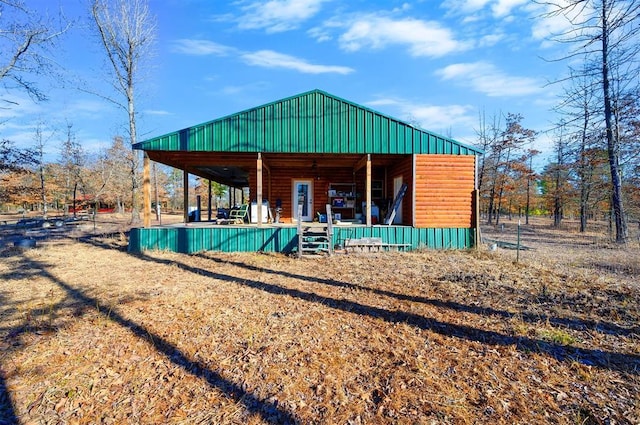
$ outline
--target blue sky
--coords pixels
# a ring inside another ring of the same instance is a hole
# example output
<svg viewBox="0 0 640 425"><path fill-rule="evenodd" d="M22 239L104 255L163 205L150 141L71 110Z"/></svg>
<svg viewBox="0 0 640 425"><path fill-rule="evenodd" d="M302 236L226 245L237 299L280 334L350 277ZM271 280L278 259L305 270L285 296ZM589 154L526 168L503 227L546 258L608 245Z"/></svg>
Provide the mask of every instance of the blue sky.
<svg viewBox="0 0 640 425"><path fill-rule="evenodd" d="M550 110L557 102L562 87L548 84L564 75L567 64L544 60L560 56L559 47L546 40L551 32L558 30L557 22L539 19L542 7L523 0L366 1L318 0L225 1L213 0L150 0L150 7L157 20L157 42L139 87L139 140L176 130L316 88L470 144L475 143L479 114L519 113L524 116L523 126L540 132L536 148L543 151L541 162L551 156L548 130L557 118ZM71 122L77 138L89 152L108 145L115 134L125 134L126 114L101 98L76 89L77 85L108 94L103 69L106 65L96 39L87 29L88 1L76 0L29 0L29 7L55 15L60 9L75 23L62 40L54 58L63 67L62 78L39 82L49 93L49 101L37 105L19 91L1 94L17 103L10 110L0 110L0 133L23 146L33 144L33 127L40 121L53 132L46 148L49 154L56 157L60 140L64 137L65 122Z"/></svg>

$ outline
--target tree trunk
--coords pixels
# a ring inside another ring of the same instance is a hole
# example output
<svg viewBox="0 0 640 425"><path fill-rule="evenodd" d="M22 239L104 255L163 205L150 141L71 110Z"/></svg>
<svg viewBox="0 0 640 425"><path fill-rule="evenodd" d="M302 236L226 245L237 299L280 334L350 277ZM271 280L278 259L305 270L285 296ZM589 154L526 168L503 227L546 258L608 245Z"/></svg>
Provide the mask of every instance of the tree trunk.
<svg viewBox="0 0 640 425"><path fill-rule="evenodd" d="M624 212L622 193L621 171L619 163L619 141L615 135L612 126L612 104L610 89L608 56L609 42L608 38L609 32L607 16L608 16L607 0L602 0L602 73L603 89L604 111L606 127L607 150L612 186L612 207L615 225L615 241L618 243L626 243L628 235L626 220Z"/></svg>
<svg viewBox="0 0 640 425"><path fill-rule="evenodd" d="M41 161L40 168L40 179L41 199L43 207L43 219L47 219L48 210L46 196L45 186L45 182L44 167Z"/></svg>
<svg viewBox="0 0 640 425"><path fill-rule="evenodd" d="M77 213L76 202L77 184L77 183L78 182L74 183L73 194L73 215L75 218Z"/></svg>

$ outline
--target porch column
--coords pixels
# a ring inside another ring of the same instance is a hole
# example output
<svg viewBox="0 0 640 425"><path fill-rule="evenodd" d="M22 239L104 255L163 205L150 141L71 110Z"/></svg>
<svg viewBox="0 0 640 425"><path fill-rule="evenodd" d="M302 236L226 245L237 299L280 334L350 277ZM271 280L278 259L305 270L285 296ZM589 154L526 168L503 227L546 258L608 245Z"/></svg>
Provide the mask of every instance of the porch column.
<svg viewBox="0 0 640 425"><path fill-rule="evenodd" d="M212 184L211 180L208 180L208 221L211 221L212 219Z"/></svg>
<svg viewBox="0 0 640 425"><path fill-rule="evenodd" d="M184 215L183 219L185 224L188 223L189 213L188 211L189 201L188 189L189 185L189 174L186 170L183 170L183 205Z"/></svg>
<svg viewBox="0 0 640 425"><path fill-rule="evenodd" d="M143 228L150 228L151 218L151 197L150 174L150 160L147 152L143 151Z"/></svg>
<svg viewBox="0 0 640 425"><path fill-rule="evenodd" d="M262 212L263 204L262 206L263 190L263 163L261 153L258 153L257 162L257 177L256 200L257 205L256 210L258 227L262 227Z"/></svg>
<svg viewBox="0 0 640 425"><path fill-rule="evenodd" d="M372 184L371 180L372 176L371 155L367 153L366 168L366 189L365 193L366 211L366 226L371 228L372 224L372 216L371 218L372 210L372 201L371 190Z"/></svg>

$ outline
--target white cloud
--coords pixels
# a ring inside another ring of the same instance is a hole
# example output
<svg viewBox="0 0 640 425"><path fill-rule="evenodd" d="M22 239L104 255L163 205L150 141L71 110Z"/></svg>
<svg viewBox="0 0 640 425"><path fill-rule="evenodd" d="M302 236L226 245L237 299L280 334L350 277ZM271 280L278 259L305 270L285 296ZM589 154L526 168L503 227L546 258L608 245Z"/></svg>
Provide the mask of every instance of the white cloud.
<svg viewBox="0 0 640 425"><path fill-rule="evenodd" d="M263 50L244 54L243 53L242 57L248 65L258 66L268 68L282 68L295 70L302 73L315 74L329 73L348 74L354 72L354 69L342 66L320 65L310 63L303 59L288 55L269 50Z"/></svg>
<svg viewBox="0 0 640 425"><path fill-rule="evenodd" d="M410 18L394 20L388 17L376 15L366 15L357 18L348 23L348 30L340 36L340 46L347 51L356 51L366 48L381 49L391 45L400 45L407 46L411 55L417 56L440 57L455 52L466 50L471 46L456 40L452 31L442 26L438 22L421 20Z"/></svg>
<svg viewBox="0 0 640 425"><path fill-rule="evenodd" d="M516 7L526 3L529 0L498 0L497 2L493 3L491 7L493 14L496 18L504 17L510 14L512 10Z"/></svg>
<svg viewBox="0 0 640 425"><path fill-rule="evenodd" d="M242 29L264 29L269 33L283 32L298 28L300 24L315 15L321 8L322 3L328 0L271 0L266 2L260 1L253 2L242 8L246 14L238 18L238 27Z"/></svg>
<svg viewBox="0 0 640 425"><path fill-rule="evenodd" d="M199 39L177 39L172 44L173 51L179 53L201 56L210 55L224 56L234 51L235 49L231 47L222 45L209 40Z"/></svg>
<svg viewBox="0 0 640 425"><path fill-rule="evenodd" d="M423 128L429 130L443 133L456 128L471 128L476 119L472 114L475 110L472 106L466 105L437 105L417 103L403 99L395 98L381 98L364 103L373 108L385 107L392 110L391 115L398 116L411 123L416 122Z"/></svg>
<svg viewBox="0 0 640 425"><path fill-rule="evenodd" d="M103 119L103 115L106 102L99 100L85 98L83 99L79 98L61 106L56 115L62 121L70 117L75 117L73 118L81 117L84 119L90 118L97 119Z"/></svg>
<svg viewBox="0 0 640 425"><path fill-rule="evenodd" d="M475 91L480 92L493 97L502 97L523 96L537 93L542 90L543 83L535 79L526 77L517 77L508 75L493 65L487 62L475 62L473 63L461 63L450 65L435 72L443 81L451 80L462 86L468 87Z"/></svg>
<svg viewBox="0 0 640 425"><path fill-rule="evenodd" d="M0 99L0 124L5 120L38 113L42 110L42 107L27 96L9 94L5 94Z"/></svg>
<svg viewBox="0 0 640 425"><path fill-rule="evenodd" d="M449 9L464 13L473 13L481 10L492 0L446 0L442 6Z"/></svg>
<svg viewBox="0 0 640 425"><path fill-rule="evenodd" d="M530 14L536 17L533 22L532 27L532 37L537 40L548 40L555 36L566 33L571 29L571 25L570 21L582 21L586 18L579 15L584 11L580 8L572 8L568 15L564 15L559 13L550 13L556 11L555 7L549 5L543 6L538 5L538 7L530 6Z"/></svg>
<svg viewBox="0 0 640 425"><path fill-rule="evenodd" d="M169 112L164 110L144 110L143 113L148 115L161 116L166 116L171 115L173 114Z"/></svg>
<svg viewBox="0 0 640 425"><path fill-rule="evenodd" d="M505 18L509 16L516 7L526 4L529 0L446 0L441 6L448 9L451 14L458 15L456 14L469 15L466 19L478 19L479 13L486 9L490 9L490 12L494 18Z"/></svg>
<svg viewBox="0 0 640 425"><path fill-rule="evenodd" d="M478 40L478 45L476 46L480 48L485 47L489 47L493 46L497 44L501 41L506 38L505 34L503 33L496 33L494 34L490 34L483 36Z"/></svg>

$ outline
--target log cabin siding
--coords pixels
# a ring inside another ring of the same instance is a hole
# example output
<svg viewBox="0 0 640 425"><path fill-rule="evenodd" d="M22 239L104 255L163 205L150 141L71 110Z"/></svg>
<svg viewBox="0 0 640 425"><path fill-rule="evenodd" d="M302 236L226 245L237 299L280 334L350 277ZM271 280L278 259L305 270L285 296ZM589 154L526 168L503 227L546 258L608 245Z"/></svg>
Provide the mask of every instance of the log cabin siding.
<svg viewBox="0 0 640 425"><path fill-rule="evenodd" d="M271 209L275 209L277 199L282 200L282 211L280 217L281 223L292 223L292 212L293 180L313 180L313 216L318 212L324 213L328 200L328 191L330 183L353 183L353 173L350 169L338 168L321 168L317 170L296 168L270 168L270 173L263 170L263 200L268 200ZM249 173L250 200L255 202L256 198L255 189L257 185L257 171L253 168Z"/></svg>
<svg viewBox="0 0 640 425"><path fill-rule="evenodd" d="M462 156L456 155L416 155L415 210L415 227L428 228L472 228L472 196L475 185L475 156L469 155Z"/></svg>

